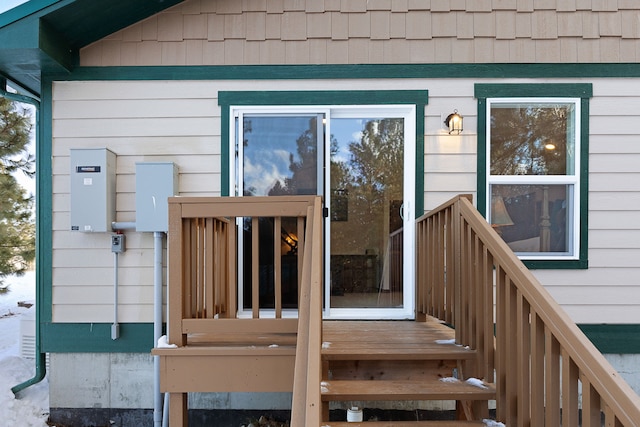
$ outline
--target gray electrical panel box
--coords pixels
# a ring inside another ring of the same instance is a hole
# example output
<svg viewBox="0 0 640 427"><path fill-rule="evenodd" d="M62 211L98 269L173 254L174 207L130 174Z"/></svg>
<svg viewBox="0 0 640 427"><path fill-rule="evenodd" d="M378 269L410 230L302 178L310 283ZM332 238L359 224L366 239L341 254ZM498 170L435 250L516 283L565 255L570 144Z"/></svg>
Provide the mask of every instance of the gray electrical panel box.
<svg viewBox="0 0 640 427"><path fill-rule="evenodd" d="M99 149L70 149L70 224L72 231L91 232L110 232L112 228L112 223L115 219L116 154L105 148Z"/></svg>
<svg viewBox="0 0 640 427"><path fill-rule="evenodd" d="M177 194L178 188L178 167L173 163L148 163L136 163L136 231L141 232L168 232L168 198Z"/></svg>

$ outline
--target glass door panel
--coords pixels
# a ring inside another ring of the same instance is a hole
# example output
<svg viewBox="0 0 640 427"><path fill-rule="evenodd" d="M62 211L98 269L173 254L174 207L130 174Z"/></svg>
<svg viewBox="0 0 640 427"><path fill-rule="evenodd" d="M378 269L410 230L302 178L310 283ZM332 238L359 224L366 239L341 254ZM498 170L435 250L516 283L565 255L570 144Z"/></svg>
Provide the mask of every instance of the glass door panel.
<svg viewBox="0 0 640 427"><path fill-rule="evenodd" d="M318 168L318 155L323 153L324 127L322 114L277 115L244 114L238 124L242 123L241 137L242 145L238 144L238 166L242 171L238 192L245 196L320 195L322 179L322 168ZM271 218L258 218L260 256L257 264L252 261L251 241L254 230L250 219L244 219L240 228L242 236L239 262L241 270L242 290L239 295L241 311L252 308L251 280L254 268L258 268L260 309L275 309L275 277L274 246L276 239L280 240L280 277L282 281L283 309L297 309L298 279L297 275L298 259L297 247L298 237L304 230L298 230L297 220L293 218L283 218L279 233L274 233Z"/></svg>
<svg viewBox="0 0 640 427"><path fill-rule="evenodd" d="M331 122L330 171L330 234L329 239L330 255L330 308L395 308L403 306L403 224L405 123L403 118L333 118Z"/></svg>

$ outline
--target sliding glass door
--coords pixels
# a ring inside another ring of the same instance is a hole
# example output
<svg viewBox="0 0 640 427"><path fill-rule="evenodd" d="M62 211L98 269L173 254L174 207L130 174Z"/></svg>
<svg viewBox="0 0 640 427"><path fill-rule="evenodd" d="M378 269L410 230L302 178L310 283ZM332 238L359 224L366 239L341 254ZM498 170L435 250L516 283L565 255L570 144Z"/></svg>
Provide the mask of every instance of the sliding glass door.
<svg viewBox="0 0 640 427"><path fill-rule="evenodd" d="M278 111L273 108L244 109L236 113L236 179L233 190L237 196L323 195L327 214L325 221L325 318L413 318L414 301L413 208L415 167L415 111L410 107L329 107L300 108ZM297 267L297 231L295 221L282 223L280 236L260 235L265 248L273 247L274 239L280 239L283 248L282 271L285 307L295 310L297 299L297 279L293 273ZM274 263L267 250L258 264L260 269L260 308L265 309L273 308ZM241 281L240 311L251 306L251 296L245 281ZM248 253L240 252L241 276L251 277L251 262L247 262ZM252 227L248 223L238 225L243 241L249 241Z"/></svg>

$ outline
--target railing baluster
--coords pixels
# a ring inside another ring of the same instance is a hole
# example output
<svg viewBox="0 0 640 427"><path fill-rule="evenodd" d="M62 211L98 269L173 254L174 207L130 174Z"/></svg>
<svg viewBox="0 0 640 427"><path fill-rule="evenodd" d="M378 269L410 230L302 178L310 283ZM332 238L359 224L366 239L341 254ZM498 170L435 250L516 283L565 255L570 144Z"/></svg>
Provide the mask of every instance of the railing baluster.
<svg viewBox="0 0 640 427"><path fill-rule="evenodd" d="M226 224L222 221L216 221L216 250L219 255L214 258L216 265L215 287L214 291L215 293L214 298L216 302L216 306L215 313L222 317L225 307L224 297L225 295L224 288L226 284L227 269L228 265L226 260L228 256L227 237L228 224Z"/></svg>
<svg viewBox="0 0 640 427"><path fill-rule="evenodd" d="M189 221L189 233L188 237L189 241L188 247L191 252L188 260L189 270L188 274L190 280L187 281L186 286L188 286L188 291L185 299L186 309L184 314L192 319L195 315L195 304L197 296L198 265L197 248L197 236L198 218Z"/></svg>
<svg viewBox="0 0 640 427"><path fill-rule="evenodd" d="M483 359L482 350L484 346L483 340L484 336L483 331L484 323L484 297L483 274L484 262L483 246L481 240L474 234L474 262L473 293L473 297L471 301L473 306L473 311L471 327L472 341L471 348L475 348L479 350L478 363L483 364ZM476 369L481 370L482 365L480 365Z"/></svg>
<svg viewBox="0 0 640 427"><path fill-rule="evenodd" d="M494 382L494 356L495 341L494 334L494 302L493 257L484 245L483 250L483 274L481 287L483 291L482 304L483 311L481 328L482 346L481 350L482 354L481 374L486 381L490 382Z"/></svg>
<svg viewBox="0 0 640 427"><path fill-rule="evenodd" d="M461 244L463 237L463 227L464 221L460 214L459 207L456 203L452 208L451 224L453 225L452 230L452 250L453 256L448 261L448 270L452 273L452 279L448 284L448 291L451 292L452 301L458 301L453 306L449 308L451 315L451 324L455 325L461 322L461 308L460 304L461 298L461 288L460 284L462 276L463 261ZM456 328L456 342L462 343L460 328Z"/></svg>
<svg viewBox="0 0 640 427"><path fill-rule="evenodd" d="M204 293L206 286L205 277L206 273L205 252L207 248L206 243L206 234L205 236L206 227L205 218L200 218L198 222L197 235L198 248L197 252L198 264L198 271L196 285L196 291L195 310L197 318L204 318L205 316L204 312L205 308L205 297Z"/></svg>
<svg viewBox="0 0 640 427"><path fill-rule="evenodd" d="M433 253L434 261L433 265L435 275L433 293L434 297L435 315L440 318L446 317L445 312L445 297L446 287L439 284L445 283L444 258L445 258L444 245L444 241L445 237L441 230L442 230L441 224L444 219L442 215L438 215L436 218L437 223L436 224L437 245Z"/></svg>
<svg viewBox="0 0 640 427"><path fill-rule="evenodd" d="M300 298L302 282L302 273L303 259L305 244L305 221L304 217L298 217L297 222L297 228L296 232L298 237L297 256L298 286L298 298Z"/></svg>
<svg viewBox="0 0 640 427"><path fill-rule="evenodd" d="M424 270L423 272L424 251L416 251L415 258L416 256L416 320L420 321L424 320L424 310L423 293L424 287L423 278ZM422 223L418 222L416 225L416 247L423 247L422 235L423 227Z"/></svg>
<svg viewBox="0 0 640 427"><path fill-rule="evenodd" d="M561 425L560 408L560 347L559 343L547 327L545 330L545 419L545 425L550 426Z"/></svg>
<svg viewBox="0 0 640 427"><path fill-rule="evenodd" d="M204 222L205 226L204 241L204 257L205 261L203 266L204 270L204 283L203 291L204 311L202 317L207 318L213 318L215 314L215 294L214 263L209 261L216 259L216 254L214 228L215 220L212 218L206 218Z"/></svg>
<svg viewBox="0 0 640 427"><path fill-rule="evenodd" d="M442 267L437 265L437 254L439 242L439 238L436 232L437 228L436 226L437 216L431 219L428 224L429 252L427 278L428 276L428 314L436 317L437 309L437 294L439 285L437 284L438 268ZM442 283L440 286L444 287L446 283Z"/></svg>
<svg viewBox="0 0 640 427"><path fill-rule="evenodd" d="M545 366L544 362L545 358L545 332L544 323L534 310L531 314L531 327L532 325L531 339L532 344L531 357L531 425L536 426L543 425L545 414Z"/></svg>
<svg viewBox="0 0 640 427"><path fill-rule="evenodd" d="M237 282L238 277L237 272L237 259L236 255L238 250L237 235L237 227L234 217L226 229L225 244L228 249L226 252L226 269L222 291L223 293L222 298L225 303L226 317L235 317L238 303L237 300L237 290L239 285Z"/></svg>
<svg viewBox="0 0 640 427"><path fill-rule="evenodd" d="M507 341L508 337L506 329L507 320L506 317L507 294L505 276L500 265L498 263L495 268L496 294L496 357L496 385L497 413L498 419L505 420L507 415L507 401L506 378L508 371L506 363Z"/></svg>
<svg viewBox="0 0 640 427"><path fill-rule="evenodd" d="M259 296L259 273L260 275L259 266L260 266L259 259L259 217L252 217L252 244L251 249L252 271L251 283L252 295L252 318L259 318L260 301Z"/></svg>
<svg viewBox="0 0 640 427"><path fill-rule="evenodd" d="M585 375L581 375L582 391L582 427L601 427L601 400L599 395Z"/></svg>
<svg viewBox="0 0 640 427"><path fill-rule="evenodd" d="M529 427L530 401L527 397L531 395L530 372L531 336L530 313L530 306L519 290L517 292L517 328L516 332L517 356L517 372L516 377L518 382L517 393L517 410L518 426Z"/></svg>
<svg viewBox="0 0 640 427"><path fill-rule="evenodd" d="M505 423L509 425L517 425L518 414L517 410L518 406L517 398L519 377L525 373L518 371L518 354L517 345L521 337L518 336L517 289L505 271L505 310L506 314L505 319L506 322L504 330L505 334L504 340L505 344L505 363L507 375L506 376L506 416Z"/></svg>
<svg viewBox="0 0 640 427"><path fill-rule="evenodd" d="M275 318L282 318L282 275L281 273L282 265L281 242L280 235L282 227L282 217L274 217L274 246L273 250L274 254L274 285L275 293L274 291L275 303Z"/></svg>
<svg viewBox="0 0 640 427"><path fill-rule="evenodd" d="M579 370L564 348L561 352L562 360L562 425L565 427L578 427L578 390Z"/></svg>

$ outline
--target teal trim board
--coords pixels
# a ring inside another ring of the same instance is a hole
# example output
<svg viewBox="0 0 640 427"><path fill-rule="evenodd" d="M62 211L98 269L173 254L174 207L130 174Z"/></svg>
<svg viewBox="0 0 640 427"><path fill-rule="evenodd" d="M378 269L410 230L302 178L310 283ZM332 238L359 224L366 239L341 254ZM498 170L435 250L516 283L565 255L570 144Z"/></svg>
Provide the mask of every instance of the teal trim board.
<svg viewBox="0 0 640 427"><path fill-rule="evenodd" d="M592 342L601 353L608 354L640 354L640 325L636 324L579 324L578 326L583 332Z"/></svg>
<svg viewBox="0 0 640 427"><path fill-rule="evenodd" d="M580 98L581 121L580 138L581 149L580 158L580 222L579 236L580 242L578 260L522 260L529 269L588 269L588 199L589 167L588 157L589 151L589 100L593 95L592 83L534 83L520 84L513 84L476 84L474 88L474 96L477 100L478 123L477 146L477 206L481 214L486 217L487 183L487 173L486 169L487 155L487 98L551 97Z"/></svg>
<svg viewBox="0 0 640 427"><path fill-rule="evenodd" d="M229 196L229 169L230 155L232 143L229 138L230 116L230 106L262 106L269 105L278 106L289 105L293 106L302 105L312 106L317 105L414 105L416 109L416 157L415 202L417 207L424 207L424 108L428 101L428 90L368 91L361 91L221 91L218 95L218 102L221 107L222 180L222 196ZM416 209L416 216L422 215L422 209Z"/></svg>
<svg viewBox="0 0 640 427"><path fill-rule="evenodd" d="M58 80L254 80L363 79L414 79L459 78L484 79L495 78L499 79L510 78L565 78L569 79L582 78L619 78L640 77L640 67L636 64L572 63L570 64L331 64L309 65L231 65L209 66L144 66L78 67L67 73L43 73Z"/></svg>
<svg viewBox="0 0 640 427"><path fill-rule="evenodd" d="M52 251L53 247L52 240L53 221L52 184L52 139L52 82L45 82L42 88L41 111L41 122L40 137L37 141L36 152L36 192L37 196L36 211L36 277L37 285L41 291L39 308L42 322L50 322L52 318Z"/></svg>
<svg viewBox="0 0 640 427"><path fill-rule="evenodd" d="M80 352L103 353L149 353L155 344L153 338L153 323L120 323L120 337L116 340L111 340L111 323L41 323L42 339L42 351L46 353L67 353Z"/></svg>

